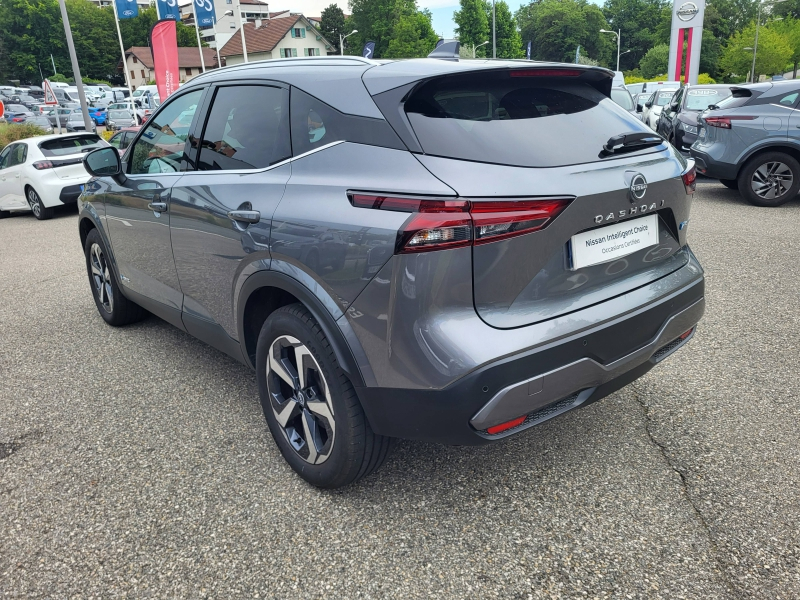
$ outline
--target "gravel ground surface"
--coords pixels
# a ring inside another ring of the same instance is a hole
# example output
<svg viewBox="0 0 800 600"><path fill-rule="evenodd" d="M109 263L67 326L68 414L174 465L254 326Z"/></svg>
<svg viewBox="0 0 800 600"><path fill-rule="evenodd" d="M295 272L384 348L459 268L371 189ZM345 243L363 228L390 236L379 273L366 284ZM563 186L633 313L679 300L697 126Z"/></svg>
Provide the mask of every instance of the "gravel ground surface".
<svg viewBox="0 0 800 600"><path fill-rule="evenodd" d="M519 437L488 447L459 449L403 441L380 473L334 494L313 489L294 476L279 454L263 422L252 372L156 318L120 330L106 326L95 309L86 278L74 211L65 210L46 223L21 214L0 223L0 598L555 598L800 598L800 432L798 425L800 310L800 201L774 210L753 207L719 184L702 183L695 200L689 240L707 271L707 314L692 343L634 384L592 406L561 416Z"/></svg>

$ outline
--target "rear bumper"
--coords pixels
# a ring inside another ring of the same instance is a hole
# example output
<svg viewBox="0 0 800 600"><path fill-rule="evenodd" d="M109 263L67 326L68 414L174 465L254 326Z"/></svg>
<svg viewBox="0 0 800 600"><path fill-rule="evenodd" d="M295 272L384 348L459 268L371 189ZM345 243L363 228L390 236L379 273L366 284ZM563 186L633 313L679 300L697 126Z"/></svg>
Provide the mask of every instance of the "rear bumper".
<svg viewBox="0 0 800 600"><path fill-rule="evenodd" d="M708 177L716 179L735 180L738 175L738 165L729 163L719 162L712 157L707 153L692 147L690 150L690 156L695 159L697 171Z"/></svg>
<svg viewBox="0 0 800 600"><path fill-rule="evenodd" d="M76 203L78 198L82 192L82 185L72 185L63 188L59 196L60 201L65 204Z"/></svg>
<svg viewBox="0 0 800 600"><path fill-rule="evenodd" d="M679 337L696 326L705 311L704 282L702 278L658 302L553 345L507 358L479 369L440 390L368 387L356 389L374 432L382 435L459 445L478 445L517 433L579 406L585 406L610 394L638 378L691 339L691 335L681 341ZM622 356L604 364L592 350L621 339L632 340L629 350ZM522 425L496 435L489 435L485 430L489 427L525 415ZM644 343L639 342L642 332L648 332Z"/></svg>

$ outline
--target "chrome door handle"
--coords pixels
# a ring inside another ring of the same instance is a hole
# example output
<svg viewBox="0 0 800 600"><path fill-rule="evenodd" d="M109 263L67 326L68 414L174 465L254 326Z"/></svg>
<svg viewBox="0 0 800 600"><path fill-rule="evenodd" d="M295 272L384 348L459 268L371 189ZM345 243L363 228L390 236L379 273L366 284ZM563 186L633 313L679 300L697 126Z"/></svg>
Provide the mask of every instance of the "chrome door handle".
<svg viewBox="0 0 800 600"><path fill-rule="evenodd" d="M167 211L167 202L152 202L148 204L148 208L154 211L159 213Z"/></svg>
<svg viewBox="0 0 800 600"><path fill-rule="evenodd" d="M237 222L241 222L250 224L254 224L260 222L260 212L255 210L235 210L227 212L227 214L230 219Z"/></svg>

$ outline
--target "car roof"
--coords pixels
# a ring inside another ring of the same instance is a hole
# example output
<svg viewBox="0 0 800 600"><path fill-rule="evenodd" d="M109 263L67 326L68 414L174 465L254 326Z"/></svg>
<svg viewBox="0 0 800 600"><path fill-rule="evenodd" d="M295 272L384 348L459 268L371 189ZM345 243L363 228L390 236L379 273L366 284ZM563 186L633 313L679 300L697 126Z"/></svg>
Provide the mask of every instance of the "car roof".
<svg viewBox="0 0 800 600"><path fill-rule="evenodd" d="M596 73L598 78L607 78L610 83L614 75L612 71L598 67L570 64L521 60L445 60L438 58L430 58L395 60L373 60L352 56L331 56L327 57L302 57L256 61L213 70L197 76L180 88L180 92L188 92L203 85L222 80L238 79L245 80L261 77L268 78L273 77L300 89L345 113L383 119L383 115L377 108L371 96L427 78L443 75L498 69L542 67L566 68ZM354 85L358 79L361 85Z"/></svg>

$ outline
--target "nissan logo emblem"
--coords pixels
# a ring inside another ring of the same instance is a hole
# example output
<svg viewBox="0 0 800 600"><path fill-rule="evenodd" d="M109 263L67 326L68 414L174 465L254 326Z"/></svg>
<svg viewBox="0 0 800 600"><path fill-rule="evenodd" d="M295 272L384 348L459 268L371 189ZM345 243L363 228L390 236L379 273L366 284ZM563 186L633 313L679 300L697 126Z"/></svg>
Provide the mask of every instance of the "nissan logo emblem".
<svg viewBox="0 0 800 600"><path fill-rule="evenodd" d="M685 22L692 20L699 10L696 4L692 2L686 2L680 6L676 12L676 14L680 20Z"/></svg>
<svg viewBox="0 0 800 600"><path fill-rule="evenodd" d="M646 180L642 174L638 173L632 178L630 186L630 199L633 204L638 200L642 199L645 195L647 190L647 184Z"/></svg>

